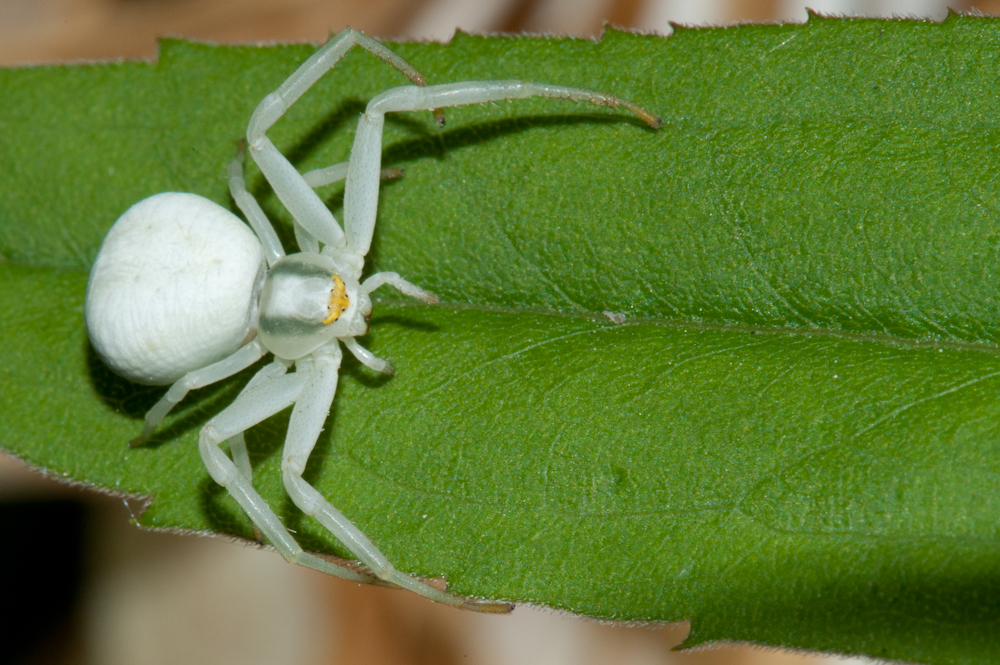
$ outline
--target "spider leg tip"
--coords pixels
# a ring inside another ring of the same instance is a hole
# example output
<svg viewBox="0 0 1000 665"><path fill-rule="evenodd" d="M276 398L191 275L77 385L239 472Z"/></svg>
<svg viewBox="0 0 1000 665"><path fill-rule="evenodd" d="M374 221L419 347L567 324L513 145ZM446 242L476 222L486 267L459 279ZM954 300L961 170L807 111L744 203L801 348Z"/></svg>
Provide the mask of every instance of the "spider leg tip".
<svg viewBox="0 0 1000 665"><path fill-rule="evenodd" d="M136 437L129 441L128 446L130 448L136 448L141 447L147 443L152 437L154 428L147 423L140 434Z"/></svg>
<svg viewBox="0 0 1000 665"><path fill-rule="evenodd" d="M501 614L508 614L514 611L515 605L510 603L498 602L473 599L467 599L461 606L461 608L482 613Z"/></svg>

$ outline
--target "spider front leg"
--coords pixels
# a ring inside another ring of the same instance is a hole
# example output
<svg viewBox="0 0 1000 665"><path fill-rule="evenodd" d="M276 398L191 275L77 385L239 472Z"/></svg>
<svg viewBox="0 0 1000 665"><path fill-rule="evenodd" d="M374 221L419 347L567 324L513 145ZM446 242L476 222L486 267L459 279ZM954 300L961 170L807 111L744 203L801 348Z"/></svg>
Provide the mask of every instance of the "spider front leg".
<svg viewBox="0 0 1000 665"><path fill-rule="evenodd" d="M229 192L262 243L268 265L272 265L286 255L273 227L257 201L247 192L244 174L245 151L246 141L240 140L236 156L228 165ZM346 178L349 162L342 162L331 166L312 170L301 175L309 187L315 189L337 182ZM293 228L297 243L301 251L319 253L320 249L318 239L307 231L297 220L293 220ZM397 166L380 170L380 179L384 180L402 178L403 170Z"/></svg>
<svg viewBox="0 0 1000 665"><path fill-rule="evenodd" d="M411 576L397 570L368 538L321 494L301 477L327 417L335 394L342 355L338 342L334 340L307 357L296 361L297 372L309 376L293 409L282 459L283 478L286 490L293 501L303 512L314 517L351 551L360 561L382 580L445 604L483 612L508 612L513 608L508 604L464 598L437 589Z"/></svg>
<svg viewBox="0 0 1000 665"><path fill-rule="evenodd" d="M289 161L277 149L266 135L267 130L327 71L334 66L355 45L361 46L400 71L417 85L426 85L426 79L406 61L383 45L356 30L346 28L331 39L305 62L276 90L265 97L255 109L247 128L247 140L252 155L276 193L291 215L314 237L325 244L340 248L347 244L343 231L330 211Z"/></svg>
<svg viewBox="0 0 1000 665"><path fill-rule="evenodd" d="M344 197L344 221L348 248L362 256L366 255L370 247L377 215L384 115L389 112L432 110L448 107L526 98L535 96L564 99L626 109L654 128L661 126L661 120L647 110L627 100L592 90L513 80L503 81L478 81L421 87L405 86L391 89L373 98L360 119L353 144Z"/></svg>

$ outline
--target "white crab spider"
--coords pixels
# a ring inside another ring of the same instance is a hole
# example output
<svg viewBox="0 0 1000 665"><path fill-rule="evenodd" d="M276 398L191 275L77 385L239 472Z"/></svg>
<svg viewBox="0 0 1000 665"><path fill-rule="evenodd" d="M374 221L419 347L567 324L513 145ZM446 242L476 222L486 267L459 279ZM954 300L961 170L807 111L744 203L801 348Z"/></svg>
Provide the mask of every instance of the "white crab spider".
<svg viewBox="0 0 1000 665"><path fill-rule="evenodd" d="M172 386L145 417L145 429L134 443L145 441L165 415L192 390L234 375L272 352L274 360L259 371L233 403L203 426L198 445L209 474L233 496L265 538L288 560L357 582L389 583L447 604L482 611L509 612L511 605L454 596L395 569L374 544L301 476L328 415L336 389L343 344L365 367L391 374L391 365L360 346L355 338L367 333L372 306L368 294L385 284L431 304L438 298L392 273L378 273L360 281L376 220L381 164L381 139L385 112L430 110L443 125L440 108L536 96L562 98L627 109L655 128L660 120L634 104L595 91L512 80L468 82L429 86L419 72L386 47L349 27L332 38L257 106L246 130L250 153L292 217L300 253L286 256L274 229L244 184L242 152L229 166L229 190L253 231L227 209L194 194L162 193L133 205L115 224L101 246L88 282L85 311L89 336L96 351L113 370L136 383ZM349 162L301 175L264 134L296 100L356 43L404 73L416 85L393 88L374 97L360 118ZM284 486L297 507L318 520L372 572L359 572L304 551L253 487L251 468L242 432L294 404L281 462ZM346 178L343 230L313 189ZM227 440L232 459L219 447Z"/></svg>

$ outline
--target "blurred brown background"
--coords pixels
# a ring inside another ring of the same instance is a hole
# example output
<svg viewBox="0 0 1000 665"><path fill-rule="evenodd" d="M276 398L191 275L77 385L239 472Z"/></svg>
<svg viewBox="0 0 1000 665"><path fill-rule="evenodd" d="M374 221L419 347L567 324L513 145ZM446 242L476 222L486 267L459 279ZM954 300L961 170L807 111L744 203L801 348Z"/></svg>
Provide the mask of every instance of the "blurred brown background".
<svg viewBox="0 0 1000 665"><path fill-rule="evenodd" d="M0 0L0 65L99 58L154 57L157 36L176 35L226 42L271 41L324 41L329 33L348 24L376 37L447 40L457 26L471 32L550 32L582 36L599 34L604 23L670 34L669 22L704 25L767 21L803 22L806 17L805 6L825 14L932 17L941 20L949 6L958 11L1000 12L1000 0L788 0Z"/></svg>
<svg viewBox="0 0 1000 665"><path fill-rule="evenodd" d="M807 665L860 663L868 661L728 645L693 653L671 653L687 632L687 625L645 626L608 625L522 606L509 617L480 616L443 607L404 592L361 587L285 563L278 554L226 540L146 532L131 527L123 501L56 484L12 459L0 456L0 526L9 550L16 541L63 557L55 568L15 570L6 565L0 591L8 612L22 620L0 622L4 647L0 662L82 664L306 663L524 665L598 664ZM157 36L178 35L222 42L321 41L347 24L378 37L448 40L457 26L471 32L543 32L596 36L605 24L670 34L670 22L707 25L747 21L805 21L805 2L798 0L0 0L0 65L120 58L155 58ZM947 3L936 0L815 0L808 5L823 14L944 18L948 5L959 11L1000 12L1000 0ZM12 580L16 577L35 592L15 598Z"/></svg>

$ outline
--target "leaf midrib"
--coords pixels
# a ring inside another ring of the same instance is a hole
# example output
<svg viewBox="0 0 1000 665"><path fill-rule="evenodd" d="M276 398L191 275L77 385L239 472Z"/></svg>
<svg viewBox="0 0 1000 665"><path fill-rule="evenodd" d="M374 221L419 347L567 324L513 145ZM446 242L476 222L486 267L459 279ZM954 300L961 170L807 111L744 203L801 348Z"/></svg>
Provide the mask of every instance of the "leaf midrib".
<svg viewBox="0 0 1000 665"><path fill-rule="evenodd" d="M443 301L433 306L459 311L480 311L486 313L551 317L575 320L589 320L608 328L649 325L682 329L729 332L741 334L838 339L858 343L872 343L909 349L931 349L935 348L1000 355L1000 346L981 342L967 342L950 340L909 338L868 332L845 331L822 327L803 327L793 326L773 327L744 325L727 322L686 321L660 317L627 317L625 322L619 324L609 321L603 313L591 312L570 312L538 308L505 307L497 305ZM85 276L90 273L76 268L42 265L13 261L0 255L0 264L36 270L48 270L61 273ZM408 300L392 298L373 298L373 304L401 309L429 306Z"/></svg>
<svg viewBox="0 0 1000 665"><path fill-rule="evenodd" d="M603 324L607 329L628 326L651 325L666 327L760 335L780 335L792 337L815 337L840 339L861 343L874 343L915 349L936 348L978 352L999 355L1000 346L979 342L949 341L932 338L920 339L901 337L883 334L845 331L822 327L807 327L790 326L774 327L745 325L723 322L685 321L660 317L627 317L625 322L619 324L611 322L603 313L587 312L568 312L559 310L510 307L495 305L443 301L433 306L459 311L479 311L491 313L533 316L539 316L592 321ZM428 307L428 305L390 298L386 299L373 299L373 305L383 304L395 308Z"/></svg>

